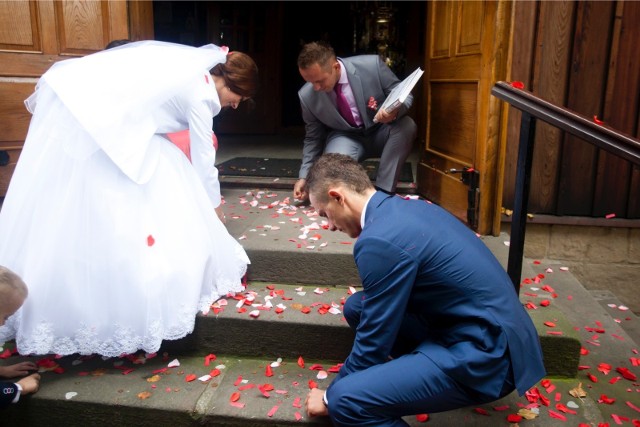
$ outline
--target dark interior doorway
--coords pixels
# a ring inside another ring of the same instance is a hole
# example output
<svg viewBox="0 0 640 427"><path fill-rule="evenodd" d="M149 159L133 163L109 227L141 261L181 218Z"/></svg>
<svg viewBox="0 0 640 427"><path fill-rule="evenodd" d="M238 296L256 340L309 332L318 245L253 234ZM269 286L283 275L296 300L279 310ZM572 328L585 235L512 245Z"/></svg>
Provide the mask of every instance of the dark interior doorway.
<svg viewBox="0 0 640 427"><path fill-rule="evenodd" d="M255 131L280 133L303 125L299 109L297 91L304 83L297 70L296 60L300 48L305 42L321 40L329 42L334 48L338 56L378 53L387 58L391 66L401 79L415 68L411 63L422 54L420 44L409 42L414 37L422 37L415 32L424 16L424 2L379 2L375 1L337 2L304 2L292 1L270 2L237 1L233 2L183 1L153 1L155 39L197 46L209 43L226 44L232 28L234 45L228 44L231 49L244 51L253 55L265 79L262 98L255 100L269 106L269 110L252 118L254 124L267 114L274 122L255 127ZM230 133L242 133L242 126L246 126L246 117L239 121L235 129L231 119ZM230 122L228 116L223 122Z"/></svg>

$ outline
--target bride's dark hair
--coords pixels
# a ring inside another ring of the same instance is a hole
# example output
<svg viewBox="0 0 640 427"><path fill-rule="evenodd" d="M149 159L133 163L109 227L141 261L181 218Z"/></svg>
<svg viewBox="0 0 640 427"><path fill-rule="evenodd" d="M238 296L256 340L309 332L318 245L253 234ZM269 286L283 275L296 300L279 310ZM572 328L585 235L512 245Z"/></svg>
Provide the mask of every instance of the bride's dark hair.
<svg viewBox="0 0 640 427"><path fill-rule="evenodd" d="M218 64L210 70L211 75L222 77L231 91L243 97L252 98L257 92L259 83L258 78L258 68L252 58L241 52L234 51L228 53L226 62Z"/></svg>

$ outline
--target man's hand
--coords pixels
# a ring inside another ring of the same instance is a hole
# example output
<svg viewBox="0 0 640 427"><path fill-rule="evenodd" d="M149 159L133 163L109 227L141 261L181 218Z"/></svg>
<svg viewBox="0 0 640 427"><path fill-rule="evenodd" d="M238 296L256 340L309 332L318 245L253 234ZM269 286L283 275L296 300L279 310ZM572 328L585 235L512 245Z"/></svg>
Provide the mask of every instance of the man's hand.
<svg viewBox="0 0 640 427"><path fill-rule="evenodd" d="M302 178L299 178L294 185L293 194L294 199L301 200L299 201L304 201L308 198L308 194L305 190L306 179Z"/></svg>
<svg viewBox="0 0 640 427"><path fill-rule="evenodd" d="M325 406L323 398L324 394L324 390L314 388L309 391L305 402L306 408L307 413L309 417L322 416L328 416L328 408Z"/></svg>
<svg viewBox="0 0 640 427"><path fill-rule="evenodd" d="M374 118L374 122L384 123L388 123L393 121L397 118L399 111L399 109L397 109L391 113L387 113L385 109L379 109Z"/></svg>
<svg viewBox="0 0 640 427"><path fill-rule="evenodd" d="M34 362L27 361L5 366L0 366L0 377L9 378L21 377L29 374L29 372L35 371L39 370L37 366Z"/></svg>
<svg viewBox="0 0 640 427"><path fill-rule="evenodd" d="M22 388L21 395L25 395L30 394L37 392L39 388L40 376L37 372L24 378L17 382L20 386Z"/></svg>

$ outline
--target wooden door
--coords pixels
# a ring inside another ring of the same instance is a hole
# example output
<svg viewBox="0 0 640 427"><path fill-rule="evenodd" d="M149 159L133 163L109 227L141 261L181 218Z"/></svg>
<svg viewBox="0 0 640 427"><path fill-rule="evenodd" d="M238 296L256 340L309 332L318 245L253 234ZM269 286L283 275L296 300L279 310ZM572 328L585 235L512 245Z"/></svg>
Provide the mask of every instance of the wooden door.
<svg viewBox="0 0 640 427"><path fill-rule="evenodd" d="M502 124L501 104L489 93L495 82L506 78L512 5L510 1L429 1L427 11L427 35L424 82L426 105L426 127L425 146L417 170L418 191L430 200L444 207L481 234L495 234L499 232L501 181L504 153L500 137Z"/></svg>
<svg viewBox="0 0 640 427"><path fill-rule="evenodd" d="M242 51L253 58L259 68L260 88L253 102L242 102L237 110L226 109L217 116L214 130L220 134L271 134L275 133L281 120L280 108L276 101L281 98L281 65L282 51L276 47L281 46L282 28L274 23L281 22L282 7L281 2L253 2L248 6L242 2L210 2L208 6L209 40L218 45L226 45L232 50Z"/></svg>
<svg viewBox="0 0 640 427"><path fill-rule="evenodd" d="M153 37L153 25L151 3L142 1L128 3L121 1L96 1L13 0L0 2L0 197L4 196L24 142L31 117L23 102L33 91L38 78L55 62L73 57L81 56L101 50L110 40L129 38L134 40ZM130 25L135 30L129 31Z"/></svg>

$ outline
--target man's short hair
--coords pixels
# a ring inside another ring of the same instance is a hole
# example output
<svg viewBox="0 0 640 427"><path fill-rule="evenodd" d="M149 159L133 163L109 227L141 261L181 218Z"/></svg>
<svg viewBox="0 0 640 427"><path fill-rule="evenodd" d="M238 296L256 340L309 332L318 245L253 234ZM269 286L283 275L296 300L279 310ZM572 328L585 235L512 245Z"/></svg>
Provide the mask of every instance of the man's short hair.
<svg viewBox="0 0 640 427"><path fill-rule="evenodd" d="M317 63L322 68L324 68L331 64L336 58L334 50L329 44L322 42L312 42L305 44L299 54L297 62L299 69L306 69Z"/></svg>
<svg viewBox="0 0 640 427"><path fill-rule="evenodd" d="M326 202L328 195L328 188L337 184L341 184L360 194L364 194L366 190L374 188L368 175L362 165L348 155L333 153L326 153L319 157L313 164L308 173L306 180L306 190L308 194L313 193L315 198L322 202Z"/></svg>

